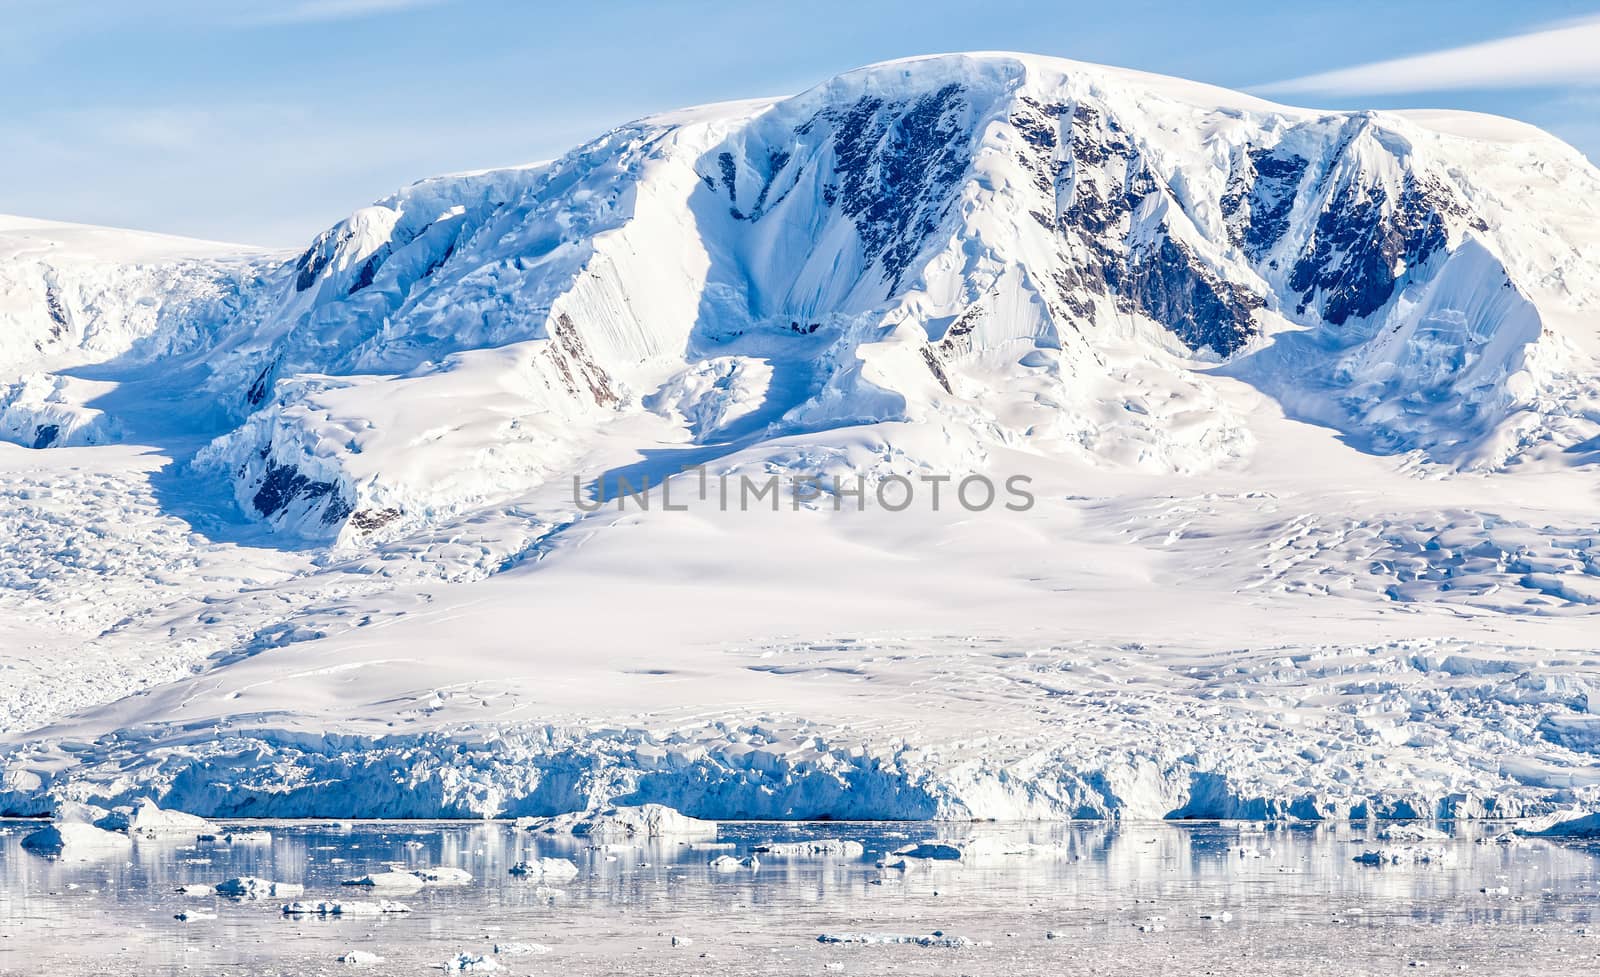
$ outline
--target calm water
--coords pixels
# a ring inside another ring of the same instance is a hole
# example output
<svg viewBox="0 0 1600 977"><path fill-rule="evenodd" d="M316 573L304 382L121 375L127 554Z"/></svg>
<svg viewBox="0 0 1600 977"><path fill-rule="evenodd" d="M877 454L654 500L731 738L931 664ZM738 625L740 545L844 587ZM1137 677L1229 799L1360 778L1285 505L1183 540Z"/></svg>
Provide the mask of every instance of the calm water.
<svg viewBox="0 0 1600 977"><path fill-rule="evenodd" d="M1578 845L1481 843L1478 836L1505 828L1464 825L1450 842L1454 864L1372 868L1351 862L1373 838L1367 826L1268 827L1223 824L1024 827L914 824L724 825L718 850L673 843L607 851L494 823L250 823L272 834L272 842L232 847L186 841L140 842L131 854L94 862L54 862L23 851L19 840L37 824L0 821L0 972L23 974L201 974L432 973L456 953L489 954L494 943L545 944L549 954L495 957L508 974L1054 974L1415 973L1414 966L1479 974L1600 972L1600 849ZM279 900L252 902L182 896L176 887L249 875L306 884L305 899L375 899L338 882L392 865L460 867L475 875L472 884L396 896L414 911L390 918L285 918ZM915 840L970 837L977 833L1066 845L1067 858L920 865L906 872L878 869L883 854ZM860 840L868 850L862 859L765 860L757 871L714 872L707 863L718 854L743 855L760 842L823 837ZM823 933L926 934L934 931L987 944L969 948L818 943ZM572 857L582 872L577 880L545 888L509 875L510 865L533 854ZM346 950L367 950L385 961L358 969L335 962ZM187 909L216 913L217 919L180 922L173 915Z"/></svg>

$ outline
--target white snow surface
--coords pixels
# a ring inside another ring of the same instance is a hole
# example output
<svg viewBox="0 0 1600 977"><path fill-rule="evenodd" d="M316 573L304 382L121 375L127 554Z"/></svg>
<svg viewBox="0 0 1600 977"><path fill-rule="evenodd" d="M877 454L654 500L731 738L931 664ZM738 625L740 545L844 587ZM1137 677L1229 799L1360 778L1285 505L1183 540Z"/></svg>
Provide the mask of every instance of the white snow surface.
<svg viewBox="0 0 1600 977"><path fill-rule="evenodd" d="M970 53L900 61L847 73L794 97L708 106L625 124L549 163L424 180L349 216L292 256L128 232L0 217L0 801L0 813L35 814L144 799L201 816L562 816L663 805L692 818L1479 817L1600 810L1600 659L1593 635L1600 585L1594 474L1600 459L1600 173L1571 148L1529 127L1480 115L1299 110L1188 82L1036 56ZM714 475L863 477L866 505L782 496L778 510L725 511L682 474L668 511L660 480L697 463ZM967 475L1031 478L1032 509L967 512L950 495ZM918 475L951 476L943 503L890 511L873 488ZM650 508L616 507L618 482L648 479Z"/></svg>

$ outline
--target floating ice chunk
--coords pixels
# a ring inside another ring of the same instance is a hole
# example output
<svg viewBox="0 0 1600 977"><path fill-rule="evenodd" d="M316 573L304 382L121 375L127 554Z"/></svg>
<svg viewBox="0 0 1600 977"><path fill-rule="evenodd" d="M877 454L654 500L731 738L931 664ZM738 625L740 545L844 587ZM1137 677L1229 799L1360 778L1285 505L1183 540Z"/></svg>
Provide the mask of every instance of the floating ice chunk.
<svg viewBox="0 0 1600 977"><path fill-rule="evenodd" d="M683 936L673 935L670 939L670 945L674 947L687 947L693 945L693 939Z"/></svg>
<svg viewBox="0 0 1600 977"><path fill-rule="evenodd" d="M782 858L828 857L833 856L855 858L864 855L864 848L861 843L854 841L831 839L817 839L807 841L780 843L775 842L757 846L753 850L757 853Z"/></svg>
<svg viewBox="0 0 1600 977"><path fill-rule="evenodd" d="M209 920L214 920L218 918L217 914L206 912L199 910L183 910L173 916L179 921L185 922Z"/></svg>
<svg viewBox="0 0 1600 977"><path fill-rule="evenodd" d="M364 966L382 963L384 958L368 951L354 950L348 951L337 958L337 962L348 965Z"/></svg>
<svg viewBox="0 0 1600 977"><path fill-rule="evenodd" d="M343 902L338 901L292 902L283 906L281 911L285 915L354 916L374 916L378 915L411 912L410 907L405 904L388 900L380 900L376 902L355 901Z"/></svg>
<svg viewBox="0 0 1600 977"><path fill-rule="evenodd" d="M270 843L272 839L270 832L263 830L254 830L252 831L243 831L229 832L223 835L221 839L225 844L231 845L254 844L263 844Z"/></svg>
<svg viewBox="0 0 1600 977"><path fill-rule="evenodd" d="M376 890L399 892L414 892L424 887L424 880L414 873L405 871L389 871L376 873L342 881L343 886L366 887Z"/></svg>
<svg viewBox="0 0 1600 977"><path fill-rule="evenodd" d="M557 882L568 881L577 877L579 873L577 866L571 860L559 858L538 858L518 862L510 868L510 875L546 882Z"/></svg>
<svg viewBox="0 0 1600 977"><path fill-rule="evenodd" d="M217 894L211 885L203 884L188 884L177 887L176 891L185 896L194 897L207 897Z"/></svg>
<svg viewBox="0 0 1600 977"><path fill-rule="evenodd" d="M445 962L442 968L448 972L492 972L504 969L502 965L489 956L460 953Z"/></svg>
<svg viewBox="0 0 1600 977"><path fill-rule="evenodd" d="M922 842L898 848L893 854L903 858L933 860L961 860L966 854L966 848L959 843L937 842Z"/></svg>
<svg viewBox="0 0 1600 977"><path fill-rule="evenodd" d="M1353 859L1357 864L1372 865L1395 865L1436 863L1455 860L1454 850L1440 846L1396 846L1367 850Z"/></svg>
<svg viewBox="0 0 1600 977"><path fill-rule="evenodd" d="M103 807L87 803L68 801L64 801L56 806L54 818L57 822L87 823L109 830L126 830L126 819L120 824L99 824L111 817L112 812Z"/></svg>
<svg viewBox="0 0 1600 977"><path fill-rule="evenodd" d="M549 833L566 833L599 841L623 841L641 839L714 836L719 828L717 822L692 818L661 804L647 804L636 807L612 807L595 811L576 812L536 821L527 829Z"/></svg>
<svg viewBox="0 0 1600 977"><path fill-rule="evenodd" d="M1448 834L1440 830L1423 825L1406 823L1390 825L1380 829L1377 835L1379 839L1398 841L1443 841L1448 839Z"/></svg>
<svg viewBox="0 0 1600 977"><path fill-rule="evenodd" d="M214 835L218 833L217 827L205 818L175 810L163 810L147 799L137 806L127 828L131 835L148 839L171 839L184 836L198 837L203 834Z"/></svg>
<svg viewBox="0 0 1600 977"><path fill-rule="evenodd" d="M445 866L434 867L411 870L408 874L413 875L425 885L462 885L470 883L473 879L472 874L460 868Z"/></svg>
<svg viewBox="0 0 1600 977"><path fill-rule="evenodd" d="M304 885L296 883L279 882L255 877L230 878L214 887L216 894L236 899L249 900L268 898L292 898L304 893Z"/></svg>
<svg viewBox="0 0 1600 977"><path fill-rule="evenodd" d="M712 869L718 872L735 872L743 868L755 870L760 868L760 860L754 856L748 856L741 858L723 855L711 860L709 864Z"/></svg>
<svg viewBox="0 0 1600 977"><path fill-rule="evenodd" d="M84 860L124 853L131 848L131 840L124 834L108 831L86 824L72 822L50 825L25 836L21 843L24 848L40 855L72 860Z"/></svg>
<svg viewBox="0 0 1600 977"><path fill-rule="evenodd" d="M1542 837L1566 837L1585 838L1600 837L1600 812L1587 812L1575 810L1568 810L1534 819L1519 830L1519 834Z"/></svg>
<svg viewBox="0 0 1600 977"><path fill-rule="evenodd" d="M508 943L504 944L495 944L492 949L496 955L510 956L541 955L552 951L551 947L543 944L533 943Z"/></svg>
<svg viewBox="0 0 1600 977"><path fill-rule="evenodd" d="M987 941L976 941L969 938L957 936L949 936L937 931L933 934L923 935L844 933L825 933L818 936L818 942L826 944L846 944L889 945L900 944L930 947L945 947L964 948L985 946L989 945Z"/></svg>
<svg viewBox="0 0 1600 977"><path fill-rule="evenodd" d="M1030 858L1061 858L1067 854L1067 849L1060 845L1041 845L986 837L952 841L925 841L902 847L891 854L899 858L930 861L970 861Z"/></svg>
<svg viewBox="0 0 1600 977"><path fill-rule="evenodd" d="M108 831L121 832L127 832L133 819L134 808L128 806L119 806L90 821L94 826ZM64 819L73 820L81 819L67 817L63 814Z"/></svg>

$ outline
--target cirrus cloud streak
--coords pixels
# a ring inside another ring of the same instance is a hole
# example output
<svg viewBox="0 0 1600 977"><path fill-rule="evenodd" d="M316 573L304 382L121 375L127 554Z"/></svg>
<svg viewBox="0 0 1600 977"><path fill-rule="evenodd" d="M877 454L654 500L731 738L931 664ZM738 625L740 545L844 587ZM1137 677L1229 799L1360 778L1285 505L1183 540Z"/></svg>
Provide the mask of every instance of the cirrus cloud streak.
<svg viewBox="0 0 1600 977"><path fill-rule="evenodd" d="M1473 90L1600 85L1600 17L1591 17L1528 33L1480 43L1257 85L1252 91L1266 95L1375 95L1458 90Z"/></svg>

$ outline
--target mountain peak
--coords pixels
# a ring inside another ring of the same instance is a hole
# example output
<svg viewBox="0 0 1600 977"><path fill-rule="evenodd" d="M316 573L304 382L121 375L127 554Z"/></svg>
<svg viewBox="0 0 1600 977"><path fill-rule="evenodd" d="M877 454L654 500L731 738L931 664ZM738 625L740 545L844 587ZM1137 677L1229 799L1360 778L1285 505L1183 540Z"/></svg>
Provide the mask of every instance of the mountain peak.
<svg viewBox="0 0 1600 977"><path fill-rule="evenodd" d="M906 421L937 425L971 458L1000 443L1103 465L1185 472L1249 463L1251 424L1218 394L1218 373L1249 383L1301 419L1332 427L1373 453L1414 453L1444 468L1496 468L1585 435L1588 399L1570 381L1592 363L1589 337L1562 325L1596 302L1592 243L1600 174L1557 143L1482 116L1309 111L1161 76L1034 55L982 52L911 58L853 69L797 95L685 109L626 124L548 163L420 181L334 225L289 262L257 258L244 273L191 264L185 300L119 334L125 364L178 353L211 405L198 469L228 475L243 511L283 530L355 540L373 532L370 512L392 512L384 532L402 532L551 478L622 415L652 414L705 443L754 423L726 414L727 402L757 405L765 436ZM84 413L48 371L50 356L86 357L59 323L93 316L58 283L36 297L35 358L46 372L10 396L5 430L21 444L133 436L128 424ZM431 439L422 455L396 389L417 401L471 385L517 390L513 405L461 403L463 433ZM477 468L487 451L496 458L492 479Z"/></svg>

